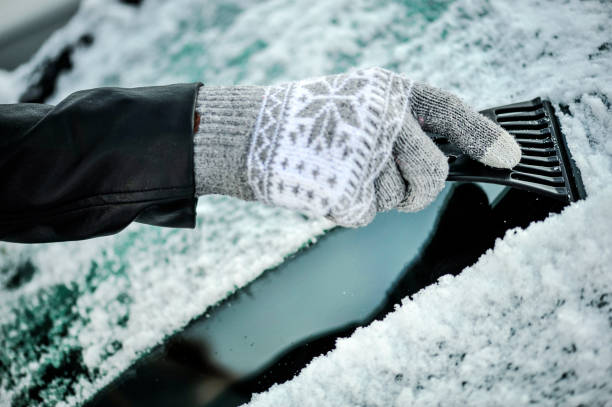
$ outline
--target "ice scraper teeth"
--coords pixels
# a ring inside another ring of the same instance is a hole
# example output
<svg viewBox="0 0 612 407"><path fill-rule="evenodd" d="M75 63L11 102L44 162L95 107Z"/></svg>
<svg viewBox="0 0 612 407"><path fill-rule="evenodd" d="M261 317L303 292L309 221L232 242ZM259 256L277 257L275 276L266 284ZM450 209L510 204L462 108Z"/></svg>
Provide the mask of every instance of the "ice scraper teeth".
<svg viewBox="0 0 612 407"><path fill-rule="evenodd" d="M561 132L558 120L554 113L554 109L549 101L536 98L529 101L486 109L480 112L501 126L514 136L521 148L522 156L520 163L511 170L491 168L469 158L443 136L430 135L438 146L449 158L450 171L447 180L452 181L484 182L505 185L534 192L568 202L572 202L585 198L586 194L579 171L572 158L564 136Z"/></svg>

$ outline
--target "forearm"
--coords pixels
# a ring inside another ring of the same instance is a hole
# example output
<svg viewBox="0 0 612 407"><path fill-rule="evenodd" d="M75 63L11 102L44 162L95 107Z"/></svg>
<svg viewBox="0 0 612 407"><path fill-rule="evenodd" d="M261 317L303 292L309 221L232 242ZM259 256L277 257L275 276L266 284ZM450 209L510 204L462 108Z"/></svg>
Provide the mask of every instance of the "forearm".
<svg viewBox="0 0 612 407"><path fill-rule="evenodd" d="M211 87L189 84L130 89L102 88L74 93L57 106L37 105L0 105L0 175L0 240L19 242L43 242L82 239L118 232L133 221L161 226L194 227L196 197L208 194L221 194L291 209L315 216L324 216L341 225L354 227L368 224L377 212L394 208L415 212L430 203L444 186L448 169L447 159L423 131L441 132L473 158L495 167L513 167L520 159L520 148L508 133L462 103L458 98L423 84L415 84L406 77L381 68L367 68L341 74L264 87L251 86Z"/></svg>

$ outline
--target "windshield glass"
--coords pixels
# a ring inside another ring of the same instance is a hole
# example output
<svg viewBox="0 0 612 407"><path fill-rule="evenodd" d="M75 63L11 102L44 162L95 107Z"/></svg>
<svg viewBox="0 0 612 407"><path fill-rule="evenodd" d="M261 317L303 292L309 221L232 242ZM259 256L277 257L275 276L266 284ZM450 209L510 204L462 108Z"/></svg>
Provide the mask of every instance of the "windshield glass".
<svg viewBox="0 0 612 407"><path fill-rule="evenodd" d="M183 400L185 404L240 403L277 382L288 380L316 356L333 349L337 337L349 336L357 326L365 326L389 313L400 300L435 282L440 275L457 273L474 262L510 227L525 226L563 207L555 201L487 185L454 187L450 183L435 203L416 214L385 213L363 230L336 229L331 222L268 206L220 196L200 197L195 231L151 227L134 223L119 234L88 241L29 245L0 243L0 402L17 406L98 403L127 399L136 404ZM515 3L457 0L381 1L359 0L320 1L300 0L157 0L127 1L83 0L75 16L51 36L28 62L11 71L0 70L0 103L27 101L55 104L74 91L102 86L133 87L197 81L212 85L270 84L345 71L353 67L381 66L454 92L479 109L543 96L552 100L588 189L598 202L593 208L608 208L610 180L610 60L610 10L607 2ZM593 269L605 269L608 250L593 255L581 253L568 265L547 265L542 269L578 270L586 260L595 262ZM541 246L554 253L566 236L554 236L520 248L537 259ZM593 284L598 298L605 294L597 279L577 273L581 282ZM583 230L570 238L586 242L607 240ZM580 321L584 307L577 305L565 320ZM578 294L583 287L546 281L548 290L568 285ZM589 343L608 339L593 327ZM465 213L469 210L480 210L477 223ZM608 310L608 297L601 297L601 310ZM212 373L202 380L202 365ZM580 221L561 218L574 226Z"/></svg>
<svg viewBox="0 0 612 407"><path fill-rule="evenodd" d="M334 229L312 246L304 249L275 269L271 270L194 321L184 330L168 339L98 394L87 406L103 406L118 398L133 405L163 406L172 400L186 406L239 405L249 401L252 394L267 390L271 385L289 380L314 358L333 349L337 338L350 336L355 329L381 319L405 298L432 284L443 275L456 274L474 261L510 228L545 218L552 211L558 211L565 206L562 202L525 192L484 184L460 184L449 186L430 208L415 214L403 214L393 211L379 216L369 225L358 230ZM469 242L458 241L469 227L472 238Z"/></svg>

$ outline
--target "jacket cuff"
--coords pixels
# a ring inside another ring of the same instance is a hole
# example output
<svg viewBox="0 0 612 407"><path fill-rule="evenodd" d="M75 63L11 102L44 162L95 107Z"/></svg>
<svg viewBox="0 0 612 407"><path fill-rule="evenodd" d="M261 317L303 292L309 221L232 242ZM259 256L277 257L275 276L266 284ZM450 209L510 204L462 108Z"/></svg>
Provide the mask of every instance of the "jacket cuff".
<svg viewBox="0 0 612 407"><path fill-rule="evenodd" d="M199 82L191 84L183 85L170 85L180 87L180 92L184 93L179 105L183 104L186 106L178 106L180 111L185 111L189 113L189 127L190 131L188 136L182 136L180 142L186 145L188 154L182 159L188 163L189 170L188 171L189 176L190 196L181 198L172 198L168 200L162 200L140 212L135 221L140 223L153 225L155 226L185 228L195 228L197 213L196 176L194 154L194 135L199 125L200 118L196 109L198 90L203 88L203 84ZM180 132L186 134L186 132Z"/></svg>

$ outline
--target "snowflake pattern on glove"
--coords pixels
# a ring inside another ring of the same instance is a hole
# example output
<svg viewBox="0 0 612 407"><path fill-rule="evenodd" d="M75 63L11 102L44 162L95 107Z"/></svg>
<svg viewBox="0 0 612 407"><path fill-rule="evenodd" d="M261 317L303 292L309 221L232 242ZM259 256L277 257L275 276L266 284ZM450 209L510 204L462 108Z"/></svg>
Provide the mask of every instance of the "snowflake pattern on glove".
<svg viewBox="0 0 612 407"><path fill-rule="evenodd" d="M263 104L255 125L249 157L249 182L258 200L268 203L297 209L318 216L326 216L340 223L344 221L354 223L354 219L374 217L374 181L390 155L408 104L408 91L391 93L391 89L407 81L389 71L378 68L370 68L339 75L318 78L270 87L266 91Z"/></svg>

